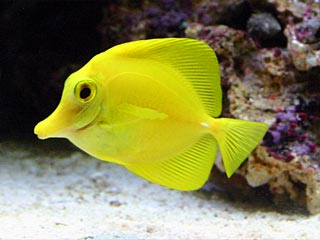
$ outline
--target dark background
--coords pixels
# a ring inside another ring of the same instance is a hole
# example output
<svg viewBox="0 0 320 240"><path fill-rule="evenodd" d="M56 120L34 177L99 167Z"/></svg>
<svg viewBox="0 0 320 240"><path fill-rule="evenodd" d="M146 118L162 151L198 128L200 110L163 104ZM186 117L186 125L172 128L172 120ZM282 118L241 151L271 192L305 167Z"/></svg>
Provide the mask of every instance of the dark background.
<svg viewBox="0 0 320 240"><path fill-rule="evenodd" d="M102 18L102 6L108 2L98 1L27 1L22 0L18 1L1 1L0 6L1 11L0 26L1 35L0 48L0 129L0 136L20 137L32 134L34 124L51 112L58 103L63 87L64 78L78 68L101 50L101 34L97 31L97 27Z"/></svg>

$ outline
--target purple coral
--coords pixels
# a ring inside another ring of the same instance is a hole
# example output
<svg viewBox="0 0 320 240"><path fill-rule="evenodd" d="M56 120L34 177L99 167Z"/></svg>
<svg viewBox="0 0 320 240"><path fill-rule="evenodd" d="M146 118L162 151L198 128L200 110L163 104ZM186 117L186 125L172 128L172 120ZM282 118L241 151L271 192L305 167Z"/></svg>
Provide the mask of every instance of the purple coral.
<svg viewBox="0 0 320 240"><path fill-rule="evenodd" d="M313 18L307 21L300 23L296 25L294 30L298 41L302 43L308 44L313 43L317 43L315 42L319 41L319 36L317 35L320 29L320 17L316 17L318 18Z"/></svg>
<svg viewBox="0 0 320 240"><path fill-rule="evenodd" d="M318 146L311 135L306 132L314 123L314 122L320 118L320 100L315 98L307 103L302 97L298 97L298 103L285 109L279 109L278 112L275 116L275 121L270 128L265 137L263 144L268 147L270 155L276 158L286 161L291 161L295 155L301 155L312 154L316 152L318 148Z"/></svg>
<svg viewBox="0 0 320 240"><path fill-rule="evenodd" d="M147 38L160 37L167 37L169 36L180 37L184 36L184 31L187 26L187 22L186 24L188 18L191 13L191 4L187 1L182 2L167 0L163 0L159 6L154 6L146 8L140 17L140 21L146 21Z"/></svg>

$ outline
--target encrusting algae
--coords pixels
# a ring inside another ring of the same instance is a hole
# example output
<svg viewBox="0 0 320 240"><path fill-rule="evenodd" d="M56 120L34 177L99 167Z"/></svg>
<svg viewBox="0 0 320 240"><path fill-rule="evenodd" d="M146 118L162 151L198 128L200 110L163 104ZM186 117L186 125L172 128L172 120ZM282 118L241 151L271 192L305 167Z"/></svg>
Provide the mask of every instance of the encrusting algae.
<svg viewBox="0 0 320 240"><path fill-rule="evenodd" d="M193 190L201 188L208 178L219 146L226 172L229 178L260 142L268 129L268 124L225 118L216 118L221 114L222 98L218 61L213 50L205 42L184 38L167 38L163 39L142 40L121 44L93 57L84 67L69 76L65 83L61 101L56 110L46 119L39 123L34 130L39 138L60 137L67 138L74 144L94 157L123 165L130 171L154 183L178 190Z"/></svg>

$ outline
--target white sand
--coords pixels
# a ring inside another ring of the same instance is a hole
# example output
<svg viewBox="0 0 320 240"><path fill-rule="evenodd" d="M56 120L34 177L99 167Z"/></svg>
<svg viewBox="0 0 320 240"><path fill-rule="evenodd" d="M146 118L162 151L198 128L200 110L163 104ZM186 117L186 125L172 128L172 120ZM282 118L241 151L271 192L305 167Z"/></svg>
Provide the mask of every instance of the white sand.
<svg viewBox="0 0 320 240"><path fill-rule="evenodd" d="M40 150L45 144L39 142L35 145L18 145L11 143L0 143L0 239L142 239L320 239L320 216L291 215L281 214L272 209L261 209L243 204L227 201L220 197L214 195L209 199L199 192L182 192L170 190L147 182L119 166L94 159L78 151L54 151L46 149ZM59 144L50 148L59 148Z"/></svg>

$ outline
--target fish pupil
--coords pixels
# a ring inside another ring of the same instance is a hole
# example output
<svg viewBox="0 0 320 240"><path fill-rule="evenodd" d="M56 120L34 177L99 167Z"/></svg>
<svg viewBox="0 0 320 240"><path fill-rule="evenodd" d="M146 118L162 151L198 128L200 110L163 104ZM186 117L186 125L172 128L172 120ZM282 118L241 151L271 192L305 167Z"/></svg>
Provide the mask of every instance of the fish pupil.
<svg viewBox="0 0 320 240"><path fill-rule="evenodd" d="M81 89L80 93L80 97L81 99L85 99L89 97L91 94L91 89L89 87L85 87Z"/></svg>

